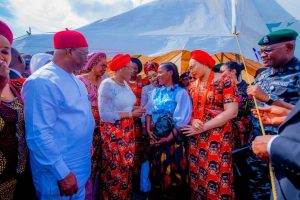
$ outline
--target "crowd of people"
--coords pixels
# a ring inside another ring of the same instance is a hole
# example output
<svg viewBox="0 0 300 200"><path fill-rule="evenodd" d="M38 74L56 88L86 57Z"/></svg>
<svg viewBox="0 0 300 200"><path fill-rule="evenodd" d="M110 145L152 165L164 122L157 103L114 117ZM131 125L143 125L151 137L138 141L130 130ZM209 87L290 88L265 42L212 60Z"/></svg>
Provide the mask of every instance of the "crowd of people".
<svg viewBox="0 0 300 200"><path fill-rule="evenodd" d="M258 43L261 48L259 52L265 70L257 74L253 83L247 84L242 78L243 64L232 61L216 65L215 60L204 50L192 50L189 65L189 71L179 75L178 66L171 62L157 63L150 60L143 65L140 60L127 54L117 54L108 63L105 52L97 52L89 53L87 40L82 33L71 30L58 31L53 38L53 55L46 53L39 53L32 56L29 67L25 67L26 63L17 49L12 48L13 34L5 22L0 21L0 199L6 200L21 199L63 200L132 199L191 199L196 200L269 199L275 196L279 199L298 199L300 194L300 163L298 157L300 149L300 138L298 132L300 125L300 62L294 55L297 32L287 29L278 30L262 37ZM276 180L271 180L268 165L271 161ZM108 76L107 67L113 73ZM145 79L140 74L143 70ZM257 109L253 101L257 101ZM259 124L259 118L264 125Z"/></svg>

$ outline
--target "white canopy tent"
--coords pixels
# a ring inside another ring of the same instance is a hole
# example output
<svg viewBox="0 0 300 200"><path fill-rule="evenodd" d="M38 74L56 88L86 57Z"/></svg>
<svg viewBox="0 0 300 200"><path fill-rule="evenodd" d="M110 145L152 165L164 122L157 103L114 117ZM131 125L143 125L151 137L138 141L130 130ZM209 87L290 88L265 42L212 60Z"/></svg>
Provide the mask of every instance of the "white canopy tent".
<svg viewBox="0 0 300 200"><path fill-rule="evenodd" d="M237 36L244 56L253 60L257 60L253 48L258 49L257 41L264 35L272 31L282 28L290 28L295 30L300 33L300 15L298 11L300 8L300 1L288 0L206 0L158 0L153 2L146 4L114 17L97 21L77 29L86 36L89 44L89 48L91 52L102 51L111 56L117 53L139 54L152 56L166 53L175 50L179 50L183 49L188 50L201 49L213 54L221 52L232 52L240 54L237 44L236 36ZM53 50L53 42L52 44L53 33L30 35L16 39L13 46L21 52L31 54ZM300 53L300 45L298 40L296 55Z"/></svg>

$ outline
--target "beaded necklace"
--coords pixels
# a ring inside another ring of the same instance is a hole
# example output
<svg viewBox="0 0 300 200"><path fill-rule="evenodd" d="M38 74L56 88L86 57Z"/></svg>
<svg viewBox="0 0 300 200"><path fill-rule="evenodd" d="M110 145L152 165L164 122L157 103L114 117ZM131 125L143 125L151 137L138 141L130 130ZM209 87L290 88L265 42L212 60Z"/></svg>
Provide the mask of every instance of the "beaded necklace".
<svg viewBox="0 0 300 200"><path fill-rule="evenodd" d="M202 94L201 97L200 101L198 101L199 97L200 89L201 85L200 81L198 81L195 89L195 95L193 99L193 105L194 117L203 121L205 105L206 104L207 96L209 89L210 84L211 84L214 79L214 76L215 74L212 70L209 75L209 77L206 83L206 87L205 85L203 96ZM199 102L201 105L201 107L198 111L198 106Z"/></svg>

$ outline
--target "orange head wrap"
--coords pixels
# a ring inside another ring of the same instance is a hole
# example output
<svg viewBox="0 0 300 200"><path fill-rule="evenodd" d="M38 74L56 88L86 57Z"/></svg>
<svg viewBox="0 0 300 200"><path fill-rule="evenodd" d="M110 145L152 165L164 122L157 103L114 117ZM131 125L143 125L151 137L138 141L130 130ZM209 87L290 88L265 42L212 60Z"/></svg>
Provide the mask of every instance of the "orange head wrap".
<svg viewBox="0 0 300 200"><path fill-rule="evenodd" d="M109 68L113 71L116 71L122 68L123 67L125 67L129 62L130 64L131 58L129 54L116 54L118 55L114 56L112 60L111 60L109 64Z"/></svg>
<svg viewBox="0 0 300 200"><path fill-rule="evenodd" d="M215 65L215 61L207 52L200 50L195 50L191 52L191 59L193 59L202 64L209 67L209 68L213 68Z"/></svg>

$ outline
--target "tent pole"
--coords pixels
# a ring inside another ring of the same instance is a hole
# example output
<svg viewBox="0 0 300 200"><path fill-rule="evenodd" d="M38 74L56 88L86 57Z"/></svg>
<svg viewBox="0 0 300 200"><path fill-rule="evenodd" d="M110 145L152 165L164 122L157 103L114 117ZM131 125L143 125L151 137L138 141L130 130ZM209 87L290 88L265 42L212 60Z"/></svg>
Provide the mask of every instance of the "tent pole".
<svg viewBox="0 0 300 200"><path fill-rule="evenodd" d="M234 34L236 34L236 30L237 14L237 0L231 0L232 14L232 25L231 29L232 28L231 32Z"/></svg>

